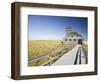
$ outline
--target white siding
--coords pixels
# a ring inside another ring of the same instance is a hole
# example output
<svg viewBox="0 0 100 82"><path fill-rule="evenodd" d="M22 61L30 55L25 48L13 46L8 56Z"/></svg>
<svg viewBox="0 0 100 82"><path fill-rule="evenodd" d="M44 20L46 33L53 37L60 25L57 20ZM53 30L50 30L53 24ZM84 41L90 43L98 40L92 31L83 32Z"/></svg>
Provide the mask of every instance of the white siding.
<svg viewBox="0 0 100 82"><path fill-rule="evenodd" d="M82 37L77 36L73 35L73 37L71 36L67 36L65 37L63 43L64 41L64 45L65 45L76 44L74 45L78 44L78 39L82 39Z"/></svg>

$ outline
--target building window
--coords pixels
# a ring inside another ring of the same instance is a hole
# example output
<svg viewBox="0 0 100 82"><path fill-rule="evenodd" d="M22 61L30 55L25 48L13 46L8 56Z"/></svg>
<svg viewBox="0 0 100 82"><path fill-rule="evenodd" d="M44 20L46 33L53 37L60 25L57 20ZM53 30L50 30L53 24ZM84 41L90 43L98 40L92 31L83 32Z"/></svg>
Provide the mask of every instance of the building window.
<svg viewBox="0 0 100 82"><path fill-rule="evenodd" d="M67 39L64 40L67 41Z"/></svg>
<svg viewBox="0 0 100 82"><path fill-rule="evenodd" d="M73 40L76 41L76 39Z"/></svg>
<svg viewBox="0 0 100 82"><path fill-rule="evenodd" d="M71 39L68 40L71 41Z"/></svg>

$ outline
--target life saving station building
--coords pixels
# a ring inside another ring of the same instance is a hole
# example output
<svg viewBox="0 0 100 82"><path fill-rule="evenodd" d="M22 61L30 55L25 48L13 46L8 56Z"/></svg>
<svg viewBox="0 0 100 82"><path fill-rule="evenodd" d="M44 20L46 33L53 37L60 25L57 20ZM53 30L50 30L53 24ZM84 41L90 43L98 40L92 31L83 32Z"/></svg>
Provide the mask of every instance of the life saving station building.
<svg viewBox="0 0 100 82"><path fill-rule="evenodd" d="M64 45L68 45L73 44L73 45L82 44L82 35L81 35L77 32L72 32L72 28L71 27L67 27L66 30L66 35L63 40Z"/></svg>

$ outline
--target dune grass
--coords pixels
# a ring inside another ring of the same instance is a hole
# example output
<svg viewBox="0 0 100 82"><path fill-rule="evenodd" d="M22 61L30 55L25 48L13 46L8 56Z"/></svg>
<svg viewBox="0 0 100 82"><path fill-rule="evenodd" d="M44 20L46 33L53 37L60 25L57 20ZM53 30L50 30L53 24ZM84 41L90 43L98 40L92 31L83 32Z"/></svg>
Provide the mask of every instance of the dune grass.
<svg viewBox="0 0 100 82"><path fill-rule="evenodd" d="M83 42L82 46L85 54L86 60L86 65L88 62L88 41L83 41Z"/></svg>
<svg viewBox="0 0 100 82"><path fill-rule="evenodd" d="M58 46L59 48L61 44L61 40L29 40L29 42L28 49L29 47L28 52L28 60L32 60L31 59L42 55L47 54L53 50L58 48Z"/></svg>
<svg viewBox="0 0 100 82"><path fill-rule="evenodd" d="M88 42L83 40L83 46L88 47Z"/></svg>
<svg viewBox="0 0 100 82"><path fill-rule="evenodd" d="M43 65L47 62L52 60L52 58L54 62L58 57L60 57L65 53L72 49L74 46L75 45L72 45L68 47L64 47L62 44L62 40L29 40L29 42L28 49L29 47L28 52L28 66L39 66ZM49 56L45 57L39 59L35 61L29 62L34 58L39 58L40 56L44 56L42 55L47 55Z"/></svg>

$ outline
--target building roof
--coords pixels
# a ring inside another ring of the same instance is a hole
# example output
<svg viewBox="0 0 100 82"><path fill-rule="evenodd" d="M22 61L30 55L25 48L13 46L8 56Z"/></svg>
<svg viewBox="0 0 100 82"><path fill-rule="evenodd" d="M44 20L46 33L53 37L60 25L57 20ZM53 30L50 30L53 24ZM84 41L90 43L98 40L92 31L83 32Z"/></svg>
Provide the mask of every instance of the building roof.
<svg viewBox="0 0 100 82"><path fill-rule="evenodd" d="M81 37L81 35L79 33L75 32L71 32L69 36L71 35L75 35Z"/></svg>

